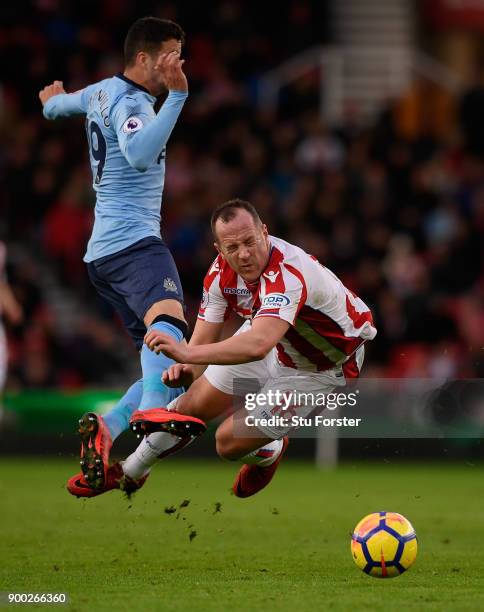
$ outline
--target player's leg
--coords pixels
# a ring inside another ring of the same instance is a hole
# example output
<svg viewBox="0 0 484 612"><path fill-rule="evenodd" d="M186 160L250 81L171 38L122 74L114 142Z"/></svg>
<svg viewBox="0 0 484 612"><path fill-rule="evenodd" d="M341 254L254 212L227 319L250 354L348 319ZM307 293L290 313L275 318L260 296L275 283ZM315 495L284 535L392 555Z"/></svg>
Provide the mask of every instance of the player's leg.
<svg viewBox="0 0 484 612"><path fill-rule="evenodd" d="M109 453L113 442L120 433L129 427L129 418L134 411L139 408L143 396L144 382L143 378L132 385L117 404L104 418L94 413L87 413L80 419L79 428L81 439L81 459L82 473L70 479L68 489L76 495L82 490L75 483L95 488L103 492L112 488L113 473L108 473L109 465ZM133 292L136 296L143 287L143 281L138 273L143 267L135 257L129 268L130 255L124 252L88 264L88 274L98 293L116 309L138 350L142 351L144 334L146 333L146 325L128 305L126 299L126 291L131 291L130 286L126 287L123 281L129 279L136 284ZM179 394L182 390L166 388L163 384L164 402L168 402ZM166 311L183 316L181 304L175 300L171 300ZM156 315L156 309L152 309L150 314ZM164 328L165 333L170 331ZM72 486L76 492L71 491ZM149 310L142 306L143 310Z"/></svg>
<svg viewBox="0 0 484 612"><path fill-rule="evenodd" d="M109 453L115 439L124 431L129 428L129 420L132 414L140 405L143 393L143 380L141 379L133 384L114 407L103 417L92 412L87 413L79 420L79 432L81 439L81 460L82 474L77 475L70 479L67 489L79 496L86 487L90 487L102 492L113 488L113 475L116 476L115 470L108 473L109 465ZM146 329L144 325L127 305L123 297L117 293L105 279L94 264L88 264L88 271L90 279L99 294L115 308L137 348L141 350ZM166 394L169 401L182 391L173 388Z"/></svg>
<svg viewBox="0 0 484 612"><path fill-rule="evenodd" d="M247 393L242 397L242 406L219 426L216 433L216 444L217 452L221 458L232 461L237 460L244 464L238 474L232 488L235 495L239 497L247 497L254 494L266 486L271 481L288 445L287 432L269 428L264 429L247 422L245 418L249 415L257 419L271 416L269 407L263 405L249 411L246 407ZM263 377L259 388L250 390L257 392L250 394L254 397L261 393L269 398L268 390L275 375L279 373L279 367L275 351L271 351L263 360L248 365L255 373L262 367Z"/></svg>
<svg viewBox="0 0 484 612"><path fill-rule="evenodd" d="M183 293L176 265L168 248L161 240L154 239L137 251L137 259L144 288L141 293L135 293L127 297L127 302L135 311L144 324L147 330L154 329L170 336L179 342L185 339L188 329L184 314ZM166 406L174 396L174 390L166 386L162 380L162 372L175 362L161 353L157 354L149 350L144 343L141 350L141 364L143 375L143 394L140 405L139 410Z"/></svg>
<svg viewBox="0 0 484 612"><path fill-rule="evenodd" d="M99 294L115 308L140 354L141 363L144 376L141 381L129 390L127 394L109 414L106 421L113 439L128 427L129 418L133 411L143 407L143 403L150 394L150 389L155 393L157 401L164 406L181 392L176 389L170 389L162 383L160 370L163 366L158 356L148 350L143 343L146 327L141 317L146 310L151 317L157 314L158 310L147 306L161 292L157 289L150 262L146 266L145 255L141 252L145 241L141 241L132 247L113 255L88 264L89 278ZM184 316L181 303L171 299L164 302L168 320L156 324L167 333L177 334L181 338L181 332L170 321L179 326L187 325L174 315ZM153 247L152 243L148 240L148 248ZM155 243L157 249L161 242ZM152 287L148 291L145 287Z"/></svg>
<svg viewBox="0 0 484 612"><path fill-rule="evenodd" d="M109 451L113 440L129 427L129 419L138 406L142 395L142 380L137 380L127 391L112 410L102 417L94 413L88 413L80 419L79 428L81 439L81 459L82 471L69 479L67 485L68 491L73 495L79 497L93 497L114 489L121 489L129 495L141 487L147 478L131 479L125 476L120 463L109 464ZM98 471L104 475L101 481ZM102 463L96 463L97 458Z"/></svg>
<svg viewBox="0 0 484 612"><path fill-rule="evenodd" d="M129 429L129 422L132 415L138 408L141 400L143 389L143 380L140 379L133 383L113 408L103 416L104 422L108 428L113 442L123 432Z"/></svg>
<svg viewBox="0 0 484 612"><path fill-rule="evenodd" d="M221 458L234 461L239 461L244 464L238 473L232 488L235 495L242 498L251 496L267 486L273 477L288 445L288 436L281 433L273 433L269 435L256 427L248 426L244 421L247 411L243 409L228 418L218 428L216 434L216 444L217 452Z"/></svg>
<svg viewBox="0 0 484 612"><path fill-rule="evenodd" d="M143 389L142 380L138 380L131 386L113 408L104 416L91 412L84 414L79 420L79 434L81 439L80 464L87 484L96 489L103 489L106 481L110 450L114 441L121 433L129 428L129 419L140 403Z"/></svg>
<svg viewBox="0 0 484 612"><path fill-rule="evenodd" d="M220 416L234 411L242 389L256 391L265 383L270 375L268 366L270 359L245 364L226 366L213 365L208 367L200 378L196 380L189 390L170 403L168 408L188 417L209 421ZM163 431L158 431L147 436L141 443L134 453L128 457L123 466L129 476L135 478L145 475L158 460L183 448L188 442L180 442L179 438ZM162 426L156 420L151 421L151 410L134 413L131 423L145 422L152 432ZM166 416L166 411L153 411L162 412L161 416Z"/></svg>
<svg viewBox="0 0 484 612"><path fill-rule="evenodd" d="M244 364L228 366L209 366L201 377L192 384L187 392L181 395L169 404L167 408L188 418L200 419L206 422L232 411L234 407L234 381L238 381L257 389L263 385L269 374L264 360L250 364ZM131 477L137 478L146 473L157 460L175 452L187 445L192 440L180 441L180 438L164 431L159 431L164 425L157 420L152 418L151 410L136 412L131 419L132 424L138 424L142 423L149 429L145 431L156 431L145 438L136 450L126 461L123 466ZM169 419L165 411L153 411Z"/></svg>
<svg viewBox="0 0 484 612"><path fill-rule="evenodd" d="M144 325L127 305L123 297L105 280L102 266L100 271L95 263L88 263L87 269L90 280L99 295L115 309L138 351L141 350L146 329ZM132 413L137 410L142 397L143 383L141 379L134 383L116 405L104 418L105 422L108 427L113 441L124 431L129 428L129 419Z"/></svg>
<svg viewBox="0 0 484 612"><path fill-rule="evenodd" d="M109 453L113 441L124 431L129 428L129 419L138 406L142 395L142 380L138 380L131 386L113 408L103 417L94 413L87 413L79 421L79 432L81 439L81 461L82 471L69 479L67 485L68 492L77 497L93 497L113 489L122 489L129 495L141 487L147 479L141 479L137 481L125 478L120 463L109 464ZM102 479L97 473L102 473Z"/></svg>
<svg viewBox="0 0 484 612"><path fill-rule="evenodd" d="M173 411L173 416L182 415L186 418L192 418L202 422L207 422L227 412L233 405L233 396L223 392L216 388L203 375L190 386L189 390L170 402L167 406L167 411L160 411L162 417L166 416L165 424L151 414L151 410L137 412L133 415L132 423L138 425L142 424L148 428L146 431L153 431L143 439L138 447L123 463L123 469L130 478L137 479L149 473L151 468L158 460L183 449L193 440L195 436L181 437L165 431L154 431L168 424L170 416L169 411Z"/></svg>
<svg viewBox="0 0 484 612"><path fill-rule="evenodd" d="M114 440L125 430L129 428L129 419L140 403L142 394L142 381L137 381L131 386L112 410L103 417L93 412L86 413L79 420L79 432L81 440L80 459L82 472L69 480L67 489L74 494L79 494L87 486L103 492L108 489L112 474L108 474L109 466L109 455ZM97 272L96 267L92 264L88 264L88 273L91 281L100 295L117 310L135 343L140 347L142 343L144 334L144 327L138 320L135 314L128 309L124 301L103 279Z"/></svg>
<svg viewBox="0 0 484 612"><path fill-rule="evenodd" d="M170 251L160 239L152 237L142 240L105 261L96 263L97 271L117 294L122 297L126 305L136 316L145 331L152 328L171 336L177 341L183 341L188 330L183 311L183 293L177 269ZM162 382L161 375L174 361L161 354L157 354L149 350L142 342L139 347L143 381L143 392L139 408L141 410L166 406L173 396L173 391Z"/></svg>
<svg viewBox="0 0 484 612"><path fill-rule="evenodd" d="M119 462L109 465L109 453L113 441L124 431L129 428L129 419L140 403L142 392L142 380L138 380L130 387L114 407L103 417L94 413L87 413L79 421L79 431L81 439L81 463L82 471L69 479L67 483L67 490L76 497L93 497L114 489L121 489L129 496L141 487L147 478L131 479L125 475ZM101 471L102 478L98 475Z"/></svg>
<svg viewBox="0 0 484 612"><path fill-rule="evenodd" d="M314 411L315 403L307 400L316 394L332 392L335 387L345 383L340 376L340 370L314 374L296 371L279 365L273 350L267 358L271 376L259 393L262 400L250 412L246 409L242 409L221 424L216 434L218 454L225 459L242 461L245 465L240 469L233 486L234 493L239 497L248 497L258 492L271 481L288 445L288 435L294 428L291 420L292 416L306 417ZM279 417L278 421L271 422L271 417ZM249 414L252 418L250 423L245 419Z"/></svg>
<svg viewBox="0 0 484 612"><path fill-rule="evenodd" d="M166 406L172 397L173 391L162 382L162 374L174 361L162 353L156 354L143 344L140 354L140 358L143 376L143 393L139 408L141 410ZM188 328L184 319L183 308L181 303L171 299L164 299L153 303L144 319L147 330L156 330L168 335L179 342L184 341Z"/></svg>

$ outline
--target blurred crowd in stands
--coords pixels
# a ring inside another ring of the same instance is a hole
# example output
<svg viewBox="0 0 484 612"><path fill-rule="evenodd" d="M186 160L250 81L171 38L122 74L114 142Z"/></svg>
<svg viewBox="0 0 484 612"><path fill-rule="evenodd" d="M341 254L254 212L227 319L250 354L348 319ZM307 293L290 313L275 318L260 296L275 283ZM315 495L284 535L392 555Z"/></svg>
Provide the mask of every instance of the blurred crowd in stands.
<svg viewBox="0 0 484 612"><path fill-rule="evenodd" d="M482 114L483 87L455 101L454 121L438 135L422 125L410 138L399 121L398 105L391 100L371 127L358 125L350 109L342 126L324 126L318 112L319 74L310 74L282 92L278 113L272 114L257 109L257 88L259 76L300 50L326 41L324 2L281 1L279 18L287 27L274 28L271 5L230 0L213 1L209 12L200 3L135 3L124 0L87 1L82 3L35 0L20 18L12 6L4 7L0 38L2 84L0 90L2 151L0 156L1 192L1 238L9 245L9 280L24 310L24 324L7 328L10 345L9 388L96 385L122 380L125 371L119 348L130 343L115 318L88 283L82 258L92 223L94 201L82 119L47 123L42 116L37 90L55 79L61 79L69 92L122 70L122 42L128 26L139 16L150 14L177 20L187 32L186 65L191 95L168 146L162 233L172 249L182 277L190 323L195 320L203 277L214 255L208 220L214 206L235 196L251 200L273 233L303 247L337 274L373 308L379 334L368 350L366 376L465 377L484 376L484 279L482 267L484 220L484 129L472 117ZM59 325L58 317L69 315L46 295L45 268L76 306L67 326Z"/></svg>

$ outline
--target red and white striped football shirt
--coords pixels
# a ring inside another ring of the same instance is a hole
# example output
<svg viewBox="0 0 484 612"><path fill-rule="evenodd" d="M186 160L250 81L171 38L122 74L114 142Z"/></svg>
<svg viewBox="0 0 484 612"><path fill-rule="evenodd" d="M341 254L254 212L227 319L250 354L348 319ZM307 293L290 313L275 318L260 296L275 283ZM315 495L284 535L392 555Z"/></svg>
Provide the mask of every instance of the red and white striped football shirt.
<svg viewBox="0 0 484 612"><path fill-rule="evenodd" d="M219 255L210 268L204 280L204 290L198 318L204 321L217 323L225 320L232 311L245 318L274 317L287 321L291 326L276 348L279 360L284 366L309 371L323 371L342 364L346 377L359 376L354 355L359 346L376 335L371 312L364 302L345 287L333 273L300 248L276 237L270 236L271 250L269 261L258 282L253 284L246 283Z"/></svg>

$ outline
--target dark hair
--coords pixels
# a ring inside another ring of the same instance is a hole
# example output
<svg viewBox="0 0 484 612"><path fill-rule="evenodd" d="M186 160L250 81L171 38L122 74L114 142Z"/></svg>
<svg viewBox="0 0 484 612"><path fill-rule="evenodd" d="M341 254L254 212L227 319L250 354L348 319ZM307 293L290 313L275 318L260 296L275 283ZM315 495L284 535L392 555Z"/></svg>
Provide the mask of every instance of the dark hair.
<svg viewBox="0 0 484 612"><path fill-rule="evenodd" d="M175 39L183 44L185 40L185 34L181 27L173 21L151 17L145 17L137 20L130 28L126 36L124 44L124 57L126 66L131 65L135 60L138 52L143 51L149 53L153 53L159 49L160 44L168 40Z"/></svg>
<svg viewBox="0 0 484 612"><path fill-rule="evenodd" d="M227 223L233 219L236 215L238 210L246 210L252 217L256 225L261 225L262 222L258 213L254 206L247 201L237 198L236 198L219 205L213 212L211 218L211 227L213 235L217 240L215 229L216 222L220 219L223 223Z"/></svg>

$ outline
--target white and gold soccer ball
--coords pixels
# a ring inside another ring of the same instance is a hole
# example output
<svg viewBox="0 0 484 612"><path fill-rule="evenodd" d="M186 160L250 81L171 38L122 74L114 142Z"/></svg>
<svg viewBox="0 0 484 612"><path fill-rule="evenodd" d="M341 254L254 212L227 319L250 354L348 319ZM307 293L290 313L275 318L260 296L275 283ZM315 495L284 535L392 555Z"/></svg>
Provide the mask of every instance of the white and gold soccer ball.
<svg viewBox="0 0 484 612"><path fill-rule="evenodd" d="M351 552L354 561L359 568L370 576L381 578L389 578L398 576L410 568L415 561L417 554L417 539L415 531L411 524L405 517L398 513L381 511L367 515L357 524L352 535L351 544Z"/></svg>

